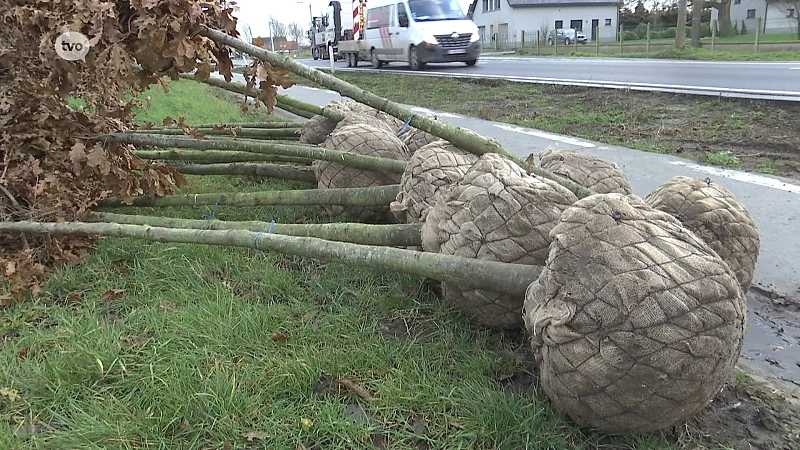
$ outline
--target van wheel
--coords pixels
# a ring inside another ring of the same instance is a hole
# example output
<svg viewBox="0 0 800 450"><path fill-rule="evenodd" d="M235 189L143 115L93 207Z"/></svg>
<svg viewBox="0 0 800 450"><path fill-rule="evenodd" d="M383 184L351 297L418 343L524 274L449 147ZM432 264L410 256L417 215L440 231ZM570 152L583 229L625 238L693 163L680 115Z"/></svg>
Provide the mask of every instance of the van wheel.
<svg viewBox="0 0 800 450"><path fill-rule="evenodd" d="M345 57L347 65L347 67L352 67L352 55L350 54L346 54Z"/></svg>
<svg viewBox="0 0 800 450"><path fill-rule="evenodd" d="M352 62L352 67L358 67L359 59L359 55L357 54L351 54Z"/></svg>
<svg viewBox="0 0 800 450"><path fill-rule="evenodd" d="M318 60L319 58L319 52L317 48L315 46L312 50L312 54L313 60Z"/></svg>
<svg viewBox="0 0 800 450"><path fill-rule="evenodd" d="M409 66L411 70L416 71L422 70L424 68L425 64L421 62L416 47L411 47L409 54Z"/></svg>
<svg viewBox="0 0 800 450"><path fill-rule="evenodd" d="M552 39L548 39L547 42L547 44L551 46L553 45L553 41Z"/></svg>
<svg viewBox="0 0 800 450"><path fill-rule="evenodd" d="M371 52L371 59L372 67L376 69L378 69L382 66L382 62L378 59L378 56L374 48Z"/></svg>
<svg viewBox="0 0 800 450"><path fill-rule="evenodd" d="M567 46L571 45L571 40L569 38L565 38L565 45Z"/></svg>
<svg viewBox="0 0 800 450"><path fill-rule="evenodd" d="M476 65L477 61L477 59L473 59L465 61L466 65L471 67Z"/></svg>

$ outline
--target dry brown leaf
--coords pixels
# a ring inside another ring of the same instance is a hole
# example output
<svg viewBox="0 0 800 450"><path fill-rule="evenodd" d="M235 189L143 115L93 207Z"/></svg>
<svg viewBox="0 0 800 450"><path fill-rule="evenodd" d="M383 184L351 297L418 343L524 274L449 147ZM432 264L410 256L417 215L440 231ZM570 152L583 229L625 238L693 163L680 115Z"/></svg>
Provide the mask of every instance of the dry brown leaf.
<svg viewBox="0 0 800 450"><path fill-rule="evenodd" d="M101 297L102 300L108 300L117 299L121 297L125 292L125 289L109 289L102 294Z"/></svg>
<svg viewBox="0 0 800 450"><path fill-rule="evenodd" d="M340 385L344 387L354 394L361 398L365 400L370 400L375 398L372 395L368 390L356 383L346 379L340 379L336 381Z"/></svg>
<svg viewBox="0 0 800 450"><path fill-rule="evenodd" d="M289 337L282 332L280 331L276 331L270 336L270 340L274 342L284 342L289 340Z"/></svg>
<svg viewBox="0 0 800 450"><path fill-rule="evenodd" d="M249 432L245 432L241 434L246 440L251 442L255 440L263 440L269 437L268 433L262 432L251 431Z"/></svg>

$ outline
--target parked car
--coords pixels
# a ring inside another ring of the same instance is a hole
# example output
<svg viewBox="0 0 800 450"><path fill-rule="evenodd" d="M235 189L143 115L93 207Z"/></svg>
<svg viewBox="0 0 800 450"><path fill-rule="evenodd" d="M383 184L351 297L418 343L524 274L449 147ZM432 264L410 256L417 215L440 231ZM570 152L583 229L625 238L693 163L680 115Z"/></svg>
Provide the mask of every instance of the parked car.
<svg viewBox="0 0 800 450"><path fill-rule="evenodd" d="M553 45L556 41L556 35L558 44L570 45L576 42L582 44L586 44L588 40L587 36L581 31L570 28L571 29L558 28L550 31L547 38L547 45Z"/></svg>

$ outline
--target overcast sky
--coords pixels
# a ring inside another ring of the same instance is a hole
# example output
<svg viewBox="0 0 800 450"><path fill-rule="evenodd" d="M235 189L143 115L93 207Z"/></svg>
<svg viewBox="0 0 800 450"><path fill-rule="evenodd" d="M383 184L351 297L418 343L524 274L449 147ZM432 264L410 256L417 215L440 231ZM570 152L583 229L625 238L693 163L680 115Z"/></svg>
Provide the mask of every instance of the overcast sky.
<svg viewBox="0 0 800 450"><path fill-rule="evenodd" d="M298 23L304 30L308 29L310 20L309 15L309 2L315 15L320 15L319 13L327 9L329 0L236 0L240 10L235 14L238 18L239 30L242 34L244 24L249 24L254 37L269 35L268 23L271 15L286 25L294 22ZM341 0L343 11L350 11L352 5L351 0ZM472 0L459 0L465 13ZM345 23L351 22L345 18Z"/></svg>

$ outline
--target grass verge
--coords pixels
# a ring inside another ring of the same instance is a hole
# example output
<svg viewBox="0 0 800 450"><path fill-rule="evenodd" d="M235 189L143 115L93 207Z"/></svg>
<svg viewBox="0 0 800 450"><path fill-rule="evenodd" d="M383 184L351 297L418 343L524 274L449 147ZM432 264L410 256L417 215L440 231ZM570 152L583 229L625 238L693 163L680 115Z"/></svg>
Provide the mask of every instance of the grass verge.
<svg viewBox="0 0 800 450"><path fill-rule="evenodd" d="M264 449L461 448L490 449L675 448L664 434L611 437L578 430L566 417L553 411L537 385L525 337L480 328L432 294L430 286L419 278L242 249L150 243L128 239L100 239L93 254L78 266L60 268L46 283L43 295L4 309L0 330L0 449ZM138 120L161 121L163 115L184 116L189 123L264 119L242 112L209 92L206 86L180 80L172 84L169 96L153 89L150 108L140 112ZM221 207L216 217L227 220L276 220L280 223L321 221L319 209L286 207L239 208ZM261 183L242 177L190 177L187 192L246 191L308 187L275 181ZM208 209L188 208L134 208L123 212L198 218Z"/></svg>

